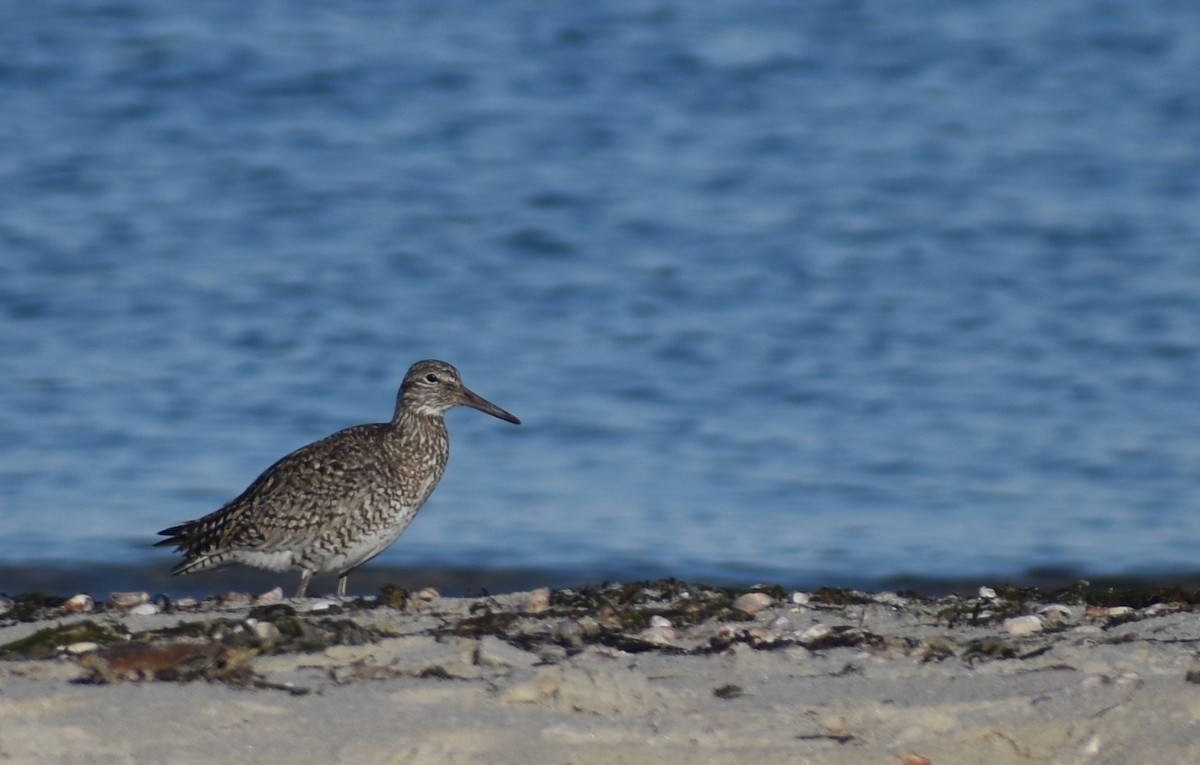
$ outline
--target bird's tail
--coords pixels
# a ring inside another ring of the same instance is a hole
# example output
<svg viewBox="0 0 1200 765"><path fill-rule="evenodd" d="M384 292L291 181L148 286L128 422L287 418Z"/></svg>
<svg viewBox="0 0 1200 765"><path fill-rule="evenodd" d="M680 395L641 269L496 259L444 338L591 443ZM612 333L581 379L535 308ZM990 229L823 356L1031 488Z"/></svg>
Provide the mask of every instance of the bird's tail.
<svg viewBox="0 0 1200 765"><path fill-rule="evenodd" d="M175 550L184 554L184 560L172 568L171 573L177 575L186 574L218 567L228 562L223 555L209 553L219 546L221 531L219 524L213 523L209 516L179 524L162 530L157 533L168 538L155 542L154 547L174 546Z"/></svg>

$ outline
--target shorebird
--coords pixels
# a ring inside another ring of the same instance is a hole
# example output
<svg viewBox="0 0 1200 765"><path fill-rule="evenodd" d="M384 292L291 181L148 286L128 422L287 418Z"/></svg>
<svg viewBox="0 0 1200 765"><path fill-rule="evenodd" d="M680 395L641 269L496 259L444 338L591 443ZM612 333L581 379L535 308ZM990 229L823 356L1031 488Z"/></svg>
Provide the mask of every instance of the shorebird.
<svg viewBox="0 0 1200 765"><path fill-rule="evenodd" d="M348 573L388 548L401 534L438 484L448 460L448 438L443 414L456 405L469 406L517 425L521 420L466 388L454 366L442 361L426 360L415 363L408 371L398 391L395 410L391 422L352 426L294 451L270 466L242 494L210 514L157 532L168 537L154 546L174 545L185 559L171 570L173 574L186 574L236 563L276 571L299 570L301 576L296 598L305 597L311 576L317 573L338 573L337 596L344 597Z"/></svg>

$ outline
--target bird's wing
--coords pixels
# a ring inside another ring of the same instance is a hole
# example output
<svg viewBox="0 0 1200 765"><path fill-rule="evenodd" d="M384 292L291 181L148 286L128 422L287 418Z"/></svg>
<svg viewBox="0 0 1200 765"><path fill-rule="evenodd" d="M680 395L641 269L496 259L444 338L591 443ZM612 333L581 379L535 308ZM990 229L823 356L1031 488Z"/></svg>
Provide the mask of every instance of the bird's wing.
<svg viewBox="0 0 1200 765"><path fill-rule="evenodd" d="M269 467L241 494L203 521L215 516L220 533L214 541L216 547L269 547L284 540L302 536L324 525L332 515L352 511L364 501L370 474L378 471L379 451L371 447L377 426L365 425L344 430L292 452Z"/></svg>

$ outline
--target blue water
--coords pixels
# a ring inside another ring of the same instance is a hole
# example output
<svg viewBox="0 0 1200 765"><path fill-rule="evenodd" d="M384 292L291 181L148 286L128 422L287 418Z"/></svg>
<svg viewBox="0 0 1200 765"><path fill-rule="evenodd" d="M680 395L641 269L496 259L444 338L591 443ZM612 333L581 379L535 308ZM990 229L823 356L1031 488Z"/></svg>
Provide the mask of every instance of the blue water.
<svg viewBox="0 0 1200 765"><path fill-rule="evenodd" d="M455 362L470 387L524 419L519 428L465 409L449 414L454 456L442 484L400 542L366 567L416 585L454 570L465 588L667 575L718 581L869 585L907 579L1018 579L1046 571L1085 576L1185 575L1200 567L1200 5L1186 0L1124 4L1098 0L954 2L480 2L188 4L83 1L6 4L0 10L0 571L0 590L102 588L101 571L161 576L175 558L150 546L158 529L215 510L282 454L347 425L386 419L408 363L430 356ZM216 580L199 577L167 584L207 592Z"/></svg>

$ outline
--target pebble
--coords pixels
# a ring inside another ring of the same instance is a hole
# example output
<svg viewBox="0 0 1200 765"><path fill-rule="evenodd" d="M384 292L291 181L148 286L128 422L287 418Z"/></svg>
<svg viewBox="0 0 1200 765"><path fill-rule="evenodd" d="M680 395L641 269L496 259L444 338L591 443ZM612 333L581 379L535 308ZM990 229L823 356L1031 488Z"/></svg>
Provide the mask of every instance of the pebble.
<svg viewBox="0 0 1200 765"><path fill-rule="evenodd" d="M440 598L440 593L435 587L427 586L414 593L412 597L417 600L426 602L430 602Z"/></svg>
<svg viewBox="0 0 1200 765"><path fill-rule="evenodd" d="M162 610L160 606L151 602L144 602L133 606L126 612L131 615L140 616L159 614Z"/></svg>
<svg viewBox="0 0 1200 765"><path fill-rule="evenodd" d="M556 644L546 644L536 649L535 655L539 663L544 664L556 664L566 659L569 654L567 648Z"/></svg>
<svg viewBox="0 0 1200 765"><path fill-rule="evenodd" d="M978 597L985 600L993 600L997 599L997 594L994 589L986 586L980 586L978 593Z"/></svg>
<svg viewBox="0 0 1200 765"><path fill-rule="evenodd" d="M896 593L890 592L881 592L874 595L873 599L876 603L896 607L904 607L907 603L906 599Z"/></svg>
<svg viewBox="0 0 1200 765"><path fill-rule="evenodd" d="M786 616L781 614L771 621L768 626L773 629L778 630L788 630L792 625L791 619Z"/></svg>
<svg viewBox="0 0 1200 765"><path fill-rule="evenodd" d="M283 592L281 587L276 587L257 596L255 601L260 604L266 604L275 603L283 601Z"/></svg>
<svg viewBox="0 0 1200 765"><path fill-rule="evenodd" d="M1048 604L1038 609L1037 613L1043 617L1048 624L1056 624L1070 620L1072 616L1072 612L1071 608L1063 604Z"/></svg>
<svg viewBox="0 0 1200 765"><path fill-rule="evenodd" d="M97 650L101 647L98 643L91 641L82 641L70 644L63 647L63 652L72 656L77 656Z"/></svg>
<svg viewBox="0 0 1200 765"><path fill-rule="evenodd" d="M549 610L550 606L550 591L548 587L542 587L531 592L522 603L519 608L521 613L527 615L535 615L543 613Z"/></svg>
<svg viewBox="0 0 1200 765"><path fill-rule="evenodd" d="M576 620L567 619L559 623L555 629L554 634L557 642L570 648L577 648L583 646L587 638L595 637L601 630L600 623L591 616L584 616Z"/></svg>
<svg viewBox="0 0 1200 765"><path fill-rule="evenodd" d="M281 636L281 632L277 626L270 622L264 622L253 619L247 619L245 623L250 632L255 635L258 639L265 641L272 642L279 640Z"/></svg>
<svg viewBox="0 0 1200 765"><path fill-rule="evenodd" d="M584 630L581 624L575 620L564 620L556 627L554 632L556 641L569 647L577 648L582 646L584 642Z"/></svg>
<svg viewBox="0 0 1200 765"><path fill-rule="evenodd" d="M333 600L323 598L311 599L308 603L303 604L298 610L305 612L321 612L329 610L336 604Z"/></svg>
<svg viewBox="0 0 1200 765"><path fill-rule="evenodd" d="M833 628L825 624L819 623L813 625L799 633L797 637L798 641L805 644L816 642L832 633Z"/></svg>
<svg viewBox="0 0 1200 765"><path fill-rule="evenodd" d="M1181 610L1182 606L1178 603L1169 603L1161 602L1150 605L1141 611L1146 616L1157 616L1165 613L1169 613Z"/></svg>
<svg viewBox="0 0 1200 765"><path fill-rule="evenodd" d="M6 597L0 597L0 616L9 613L15 605L13 599Z"/></svg>
<svg viewBox="0 0 1200 765"><path fill-rule="evenodd" d="M1087 609L1087 616L1090 618L1102 618L1118 616L1126 616L1134 613L1134 609L1128 606L1118 606L1110 607L1092 606Z"/></svg>
<svg viewBox="0 0 1200 765"><path fill-rule="evenodd" d="M642 640L655 645L670 645L676 640L677 636L675 629L670 626L651 626L641 631L638 636Z"/></svg>
<svg viewBox="0 0 1200 765"><path fill-rule="evenodd" d="M594 618L596 619L598 624L606 627L620 629L623 625L621 616L610 604L605 603L598 610Z"/></svg>
<svg viewBox="0 0 1200 765"><path fill-rule="evenodd" d="M512 646L493 636L484 636L480 640L472 658L475 665L487 667L531 667L538 663L539 659L536 655L529 652Z"/></svg>
<svg viewBox="0 0 1200 765"><path fill-rule="evenodd" d="M217 595L217 600L224 606L233 606L248 605L253 601L253 597L247 592L226 591Z"/></svg>
<svg viewBox="0 0 1200 765"><path fill-rule="evenodd" d="M172 606L176 609L183 609L196 607L199 602L196 598L189 597L185 597L177 600L173 601Z"/></svg>
<svg viewBox="0 0 1200 765"><path fill-rule="evenodd" d="M808 605L811 601L811 596L809 593L796 591L791 594L791 602L796 605Z"/></svg>
<svg viewBox="0 0 1200 765"><path fill-rule="evenodd" d="M1018 636L1031 634L1042 631L1044 627L1044 618L1038 615L1025 615L1006 619L1002 624L1003 629L1013 636Z"/></svg>
<svg viewBox="0 0 1200 765"><path fill-rule="evenodd" d="M732 608L743 611L748 614L756 614L773 604L774 600L769 595L759 592L752 592L741 595L733 601Z"/></svg>
<svg viewBox="0 0 1200 765"><path fill-rule="evenodd" d="M775 644L782 637L778 631L769 628L759 627L747 629L745 634L752 646L758 647Z"/></svg>
<svg viewBox="0 0 1200 765"><path fill-rule="evenodd" d="M64 610L70 613L83 613L90 612L94 609L95 605L93 598L86 594L76 594L65 601L63 605Z"/></svg>
<svg viewBox="0 0 1200 765"><path fill-rule="evenodd" d="M663 628L673 626L670 620L663 616L655 614L649 620L649 626Z"/></svg>
<svg viewBox="0 0 1200 765"><path fill-rule="evenodd" d="M578 625L582 629L584 637L593 637L597 635L601 632L601 625L596 619L589 615L581 616L577 621Z"/></svg>
<svg viewBox="0 0 1200 765"><path fill-rule="evenodd" d="M136 606L150 601L150 596L146 591L134 592L114 592L110 594L108 603L119 610L128 610Z"/></svg>

